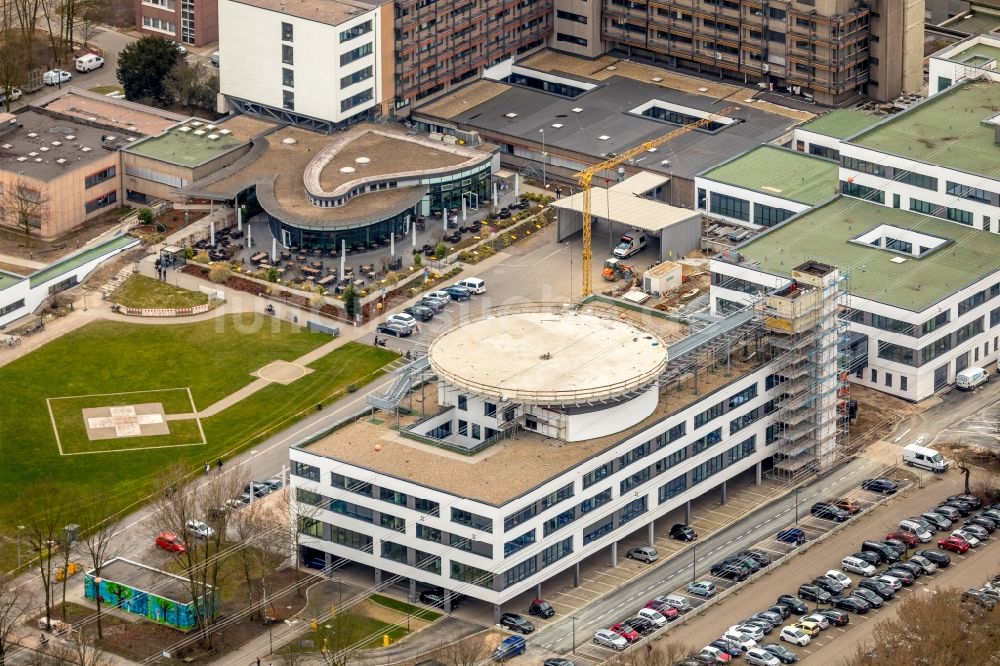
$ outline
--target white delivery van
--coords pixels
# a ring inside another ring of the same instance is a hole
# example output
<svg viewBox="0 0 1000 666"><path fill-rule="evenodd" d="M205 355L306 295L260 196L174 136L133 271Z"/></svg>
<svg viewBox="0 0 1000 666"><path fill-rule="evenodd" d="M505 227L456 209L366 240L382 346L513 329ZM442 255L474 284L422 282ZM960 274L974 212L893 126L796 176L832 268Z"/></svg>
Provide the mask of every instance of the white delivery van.
<svg viewBox="0 0 1000 666"><path fill-rule="evenodd" d="M971 367L959 372L956 376L956 387L962 390L971 390L989 381L989 374L984 368L978 367Z"/></svg>
<svg viewBox="0 0 1000 666"><path fill-rule="evenodd" d="M84 73L92 71L104 67L104 59L101 57L94 54L86 54L75 59L75 67L76 71Z"/></svg>
<svg viewBox="0 0 1000 666"><path fill-rule="evenodd" d="M486 283L483 279L476 277L469 277L471 278L466 278L456 283L459 286L464 287L474 294L481 294L486 292Z"/></svg>
<svg viewBox="0 0 1000 666"><path fill-rule="evenodd" d="M646 247L647 242L645 234L639 230L632 230L622 236L618 245L613 249L613 255L619 258L626 258L639 252Z"/></svg>
<svg viewBox="0 0 1000 666"><path fill-rule="evenodd" d="M911 444L903 447L903 458L905 463L910 466L920 467L931 471L940 473L945 471L949 468L949 464L939 452L933 449L915 444Z"/></svg>

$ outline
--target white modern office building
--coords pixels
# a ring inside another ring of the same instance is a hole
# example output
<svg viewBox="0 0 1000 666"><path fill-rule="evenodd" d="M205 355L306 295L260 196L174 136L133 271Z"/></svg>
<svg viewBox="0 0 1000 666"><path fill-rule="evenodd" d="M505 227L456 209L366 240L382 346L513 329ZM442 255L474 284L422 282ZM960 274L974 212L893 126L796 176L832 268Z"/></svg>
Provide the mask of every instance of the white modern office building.
<svg viewBox="0 0 1000 666"><path fill-rule="evenodd" d="M393 3L376 0L331 0L321 3L299 3L282 0L219 0L220 91L226 108L267 117L324 131L381 112L383 103L394 98L393 51Z"/></svg>
<svg viewBox="0 0 1000 666"><path fill-rule="evenodd" d="M947 47L931 55L929 59L929 94L933 95L952 86L970 80L984 77L996 81L1000 81L1000 69L997 64L1000 60L1000 37L993 35L979 35Z"/></svg>
<svg viewBox="0 0 1000 666"><path fill-rule="evenodd" d="M369 567L377 583L409 584L411 598L428 585L500 606L523 592L543 594L543 582L570 569L578 585L581 560L602 551L616 564L620 542L634 533L647 544L670 527L662 517L690 506L691 499L716 490L725 502L726 482L743 473L801 473L833 462L837 453L838 378L834 329L835 309L816 306L804 323L769 328L762 311L751 308L696 332L650 311L641 317L593 301L580 307L535 304L507 308L457 322L434 339L427 356L401 371L395 388L369 401L382 409L376 419L361 417L317 439L290 448L292 481L299 503L306 556ZM803 271L799 294L816 294L815 305L840 288L835 269L811 264ZM426 413L395 428L392 408L402 403ZM409 386L422 377L431 383L406 397ZM805 361L798 353L807 348L814 352ZM823 376L832 381L798 381Z"/></svg>

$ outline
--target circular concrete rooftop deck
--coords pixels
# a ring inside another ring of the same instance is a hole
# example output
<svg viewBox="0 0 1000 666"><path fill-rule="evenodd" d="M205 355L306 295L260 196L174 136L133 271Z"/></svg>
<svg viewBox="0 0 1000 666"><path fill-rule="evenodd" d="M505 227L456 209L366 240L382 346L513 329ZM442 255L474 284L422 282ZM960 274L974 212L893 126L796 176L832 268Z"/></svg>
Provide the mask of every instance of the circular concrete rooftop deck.
<svg viewBox="0 0 1000 666"><path fill-rule="evenodd" d="M429 348L429 361L439 378L468 392L503 400L542 405L568 405L618 399L635 390L647 387L662 373L666 364L666 346L657 335L628 322L561 307L535 304L496 309L481 315L459 320L432 342Z"/></svg>

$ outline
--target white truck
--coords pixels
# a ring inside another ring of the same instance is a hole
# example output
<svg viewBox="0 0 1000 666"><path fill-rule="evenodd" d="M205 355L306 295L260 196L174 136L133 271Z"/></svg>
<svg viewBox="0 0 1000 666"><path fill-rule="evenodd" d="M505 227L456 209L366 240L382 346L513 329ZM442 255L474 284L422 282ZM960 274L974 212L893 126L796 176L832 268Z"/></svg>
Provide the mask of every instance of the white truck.
<svg viewBox="0 0 1000 666"><path fill-rule="evenodd" d="M621 236L619 244L613 249L613 255L619 258L626 258L639 252L646 247L647 243L646 236L642 231L636 230L632 230Z"/></svg>
<svg viewBox="0 0 1000 666"><path fill-rule="evenodd" d="M948 470L949 466L949 462L936 450L916 444L911 444L903 447L903 458L906 465L923 468L936 473L942 473Z"/></svg>
<svg viewBox="0 0 1000 666"><path fill-rule="evenodd" d="M75 63L75 68L77 72L85 73L104 67L104 59L98 55L90 53L76 58Z"/></svg>

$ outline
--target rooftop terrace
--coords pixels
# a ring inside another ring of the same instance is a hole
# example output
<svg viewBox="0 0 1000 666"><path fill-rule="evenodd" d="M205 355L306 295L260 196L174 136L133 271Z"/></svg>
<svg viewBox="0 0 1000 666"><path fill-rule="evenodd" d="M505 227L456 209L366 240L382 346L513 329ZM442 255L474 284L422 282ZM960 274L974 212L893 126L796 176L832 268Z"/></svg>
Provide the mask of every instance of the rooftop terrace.
<svg viewBox="0 0 1000 666"><path fill-rule="evenodd" d="M804 213L760 235L737 249L746 262L774 275L789 276L792 268L809 260L835 265L850 277L850 292L854 296L917 312L924 310L948 295L999 270L997 259L1000 254L1000 237L936 218L842 196L827 204ZM941 247L918 258L851 241L881 225L889 225L938 237L947 241ZM893 262L894 258L906 258L901 262Z"/></svg>
<svg viewBox="0 0 1000 666"><path fill-rule="evenodd" d="M986 64L1000 60L1000 48L987 44L975 44L966 49L954 54L948 58L950 61L966 64L973 67L981 67Z"/></svg>
<svg viewBox="0 0 1000 666"><path fill-rule="evenodd" d="M307 450L380 473L386 474L459 496L497 506L502 505L644 430L656 422L701 400L711 402L711 394L759 366L762 360L759 355L743 363L734 352L730 374L726 373L725 364L701 370L698 377L697 391L692 377L686 376L677 383L661 389L659 404L651 415L633 427L608 436L569 443L520 429L514 438L501 440L481 452L471 456L429 445L401 435L395 429L395 418L373 421L364 417L314 442L303 446ZM400 426L405 429L418 420L422 402L423 412L428 415L440 413L436 391L432 388L414 394L413 404L418 416L401 417ZM667 340L687 339L687 328L675 322L657 318L644 318L641 323ZM630 312L625 321L639 322L635 314Z"/></svg>
<svg viewBox="0 0 1000 666"><path fill-rule="evenodd" d="M804 204L815 205L832 196L837 190L839 168L837 163L796 151L765 144L700 175L705 178Z"/></svg>
<svg viewBox="0 0 1000 666"><path fill-rule="evenodd" d="M159 136L151 137L135 143L128 148L129 152L185 167L196 167L229 151L245 143L245 139L236 137L231 130L204 121L192 120L175 127L168 132Z"/></svg>
<svg viewBox="0 0 1000 666"><path fill-rule="evenodd" d="M1000 83L984 81L960 84L931 97L919 104L852 138L849 143L930 164L934 164L990 178L1000 178L1000 146L995 142L995 126L983 122L999 113Z"/></svg>
<svg viewBox="0 0 1000 666"><path fill-rule="evenodd" d="M53 112L64 114L84 121L96 123L115 128L122 132L129 132L147 136L159 134L174 124L184 121L187 117L179 114L136 103L109 97L76 88L69 87L34 102L33 106Z"/></svg>
<svg viewBox="0 0 1000 666"><path fill-rule="evenodd" d="M801 129L839 139L844 139L866 129L870 128L882 119L869 113L853 109L835 109L801 125Z"/></svg>

